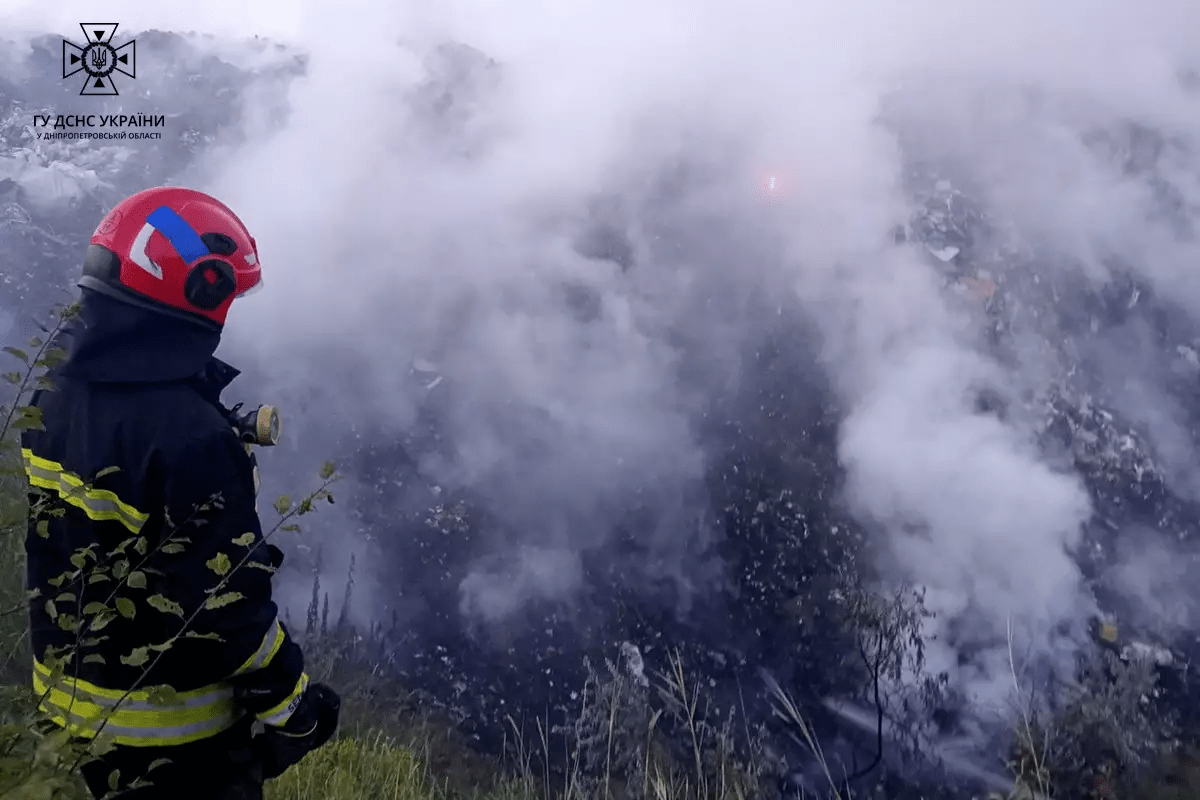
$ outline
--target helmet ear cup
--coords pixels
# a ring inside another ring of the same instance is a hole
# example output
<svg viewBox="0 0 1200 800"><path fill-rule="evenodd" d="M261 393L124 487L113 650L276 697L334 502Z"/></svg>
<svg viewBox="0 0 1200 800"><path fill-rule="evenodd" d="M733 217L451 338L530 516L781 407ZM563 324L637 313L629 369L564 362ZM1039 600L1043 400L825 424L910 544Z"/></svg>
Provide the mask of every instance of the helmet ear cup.
<svg viewBox="0 0 1200 800"><path fill-rule="evenodd" d="M185 282L184 293L187 301L198 308L205 310L214 310L235 293L237 287L235 271L225 260L210 258L195 264L190 270Z"/></svg>

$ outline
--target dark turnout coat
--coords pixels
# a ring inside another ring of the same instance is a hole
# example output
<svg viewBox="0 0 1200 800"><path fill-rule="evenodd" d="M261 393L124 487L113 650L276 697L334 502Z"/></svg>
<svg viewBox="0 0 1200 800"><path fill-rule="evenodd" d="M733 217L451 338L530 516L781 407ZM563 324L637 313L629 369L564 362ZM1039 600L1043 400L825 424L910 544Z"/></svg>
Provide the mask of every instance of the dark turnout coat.
<svg viewBox="0 0 1200 800"><path fill-rule="evenodd" d="M220 332L85 291L81 312L56 342L69 356L51 375L53 388L33 395L45 430L23 431L22 448L34 506L27 535L28 589L38 591L30 610L35 687L52 719L81 736L94 736L101 728L119 744L137 747L175 746L213 737L253 714L267 724L284 725L308 685L301 650L288 636L272 599L271 578L283 556L264 541L256 509L257 471L251 454L235 433L218 396L238 372L213 357Z"/></svg>

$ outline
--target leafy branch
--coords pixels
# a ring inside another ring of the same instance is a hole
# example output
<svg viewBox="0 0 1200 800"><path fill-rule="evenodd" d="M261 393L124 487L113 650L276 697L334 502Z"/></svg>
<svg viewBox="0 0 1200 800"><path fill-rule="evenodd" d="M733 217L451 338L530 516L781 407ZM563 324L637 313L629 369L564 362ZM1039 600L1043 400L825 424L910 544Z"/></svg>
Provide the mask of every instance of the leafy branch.
<svg viewBox="0 0 1200 800"><path fill-rule="evenodd" d="M74 304L59 310L54 328L42 331L47 334L45 339L35 337L29 341L29 347L36 350L32 357L23 349L7 346L0 349L23 362L26 369L5 373L3 377L9 383L17 387L16 397L8 409L0 426L0 442L5 441L10 429L41 428L40 416L35 408L20 405L20 401L31 388L31 384L37 388L49 390L54 388L48 376L36 374L39 369L51 370L65 360L67 353L63 349L53 345L54 340L70 320L74 319L79 313L79 304ZM21 418L14 419L19 413Z"/></svg>
<svg viewBox="0 0 1200 800"><path fill-rule="evenodd" d="M173 644L182 636L186 636L195 620L202 611L220 609L243 598L238 592L220 593L239 570L245 568L252 555L280 530L298 530L299 526L287 521L312 512L317 502L324 500L332 504L334 499L329 487L340 479L333 464L328 461L321 469L322 484L293 507L289 498L283 496L274 504L283 516L252 548L254 536L250 532L235 539L235 543L248 548L246 554L235 564L219 556L208 562L208 566L223 577L216 586L205 592L211 596L186 617L178 632L164 643L137 648L127 657L122 658L123 662L133 666L139 666L149 659L138 678L106 714L95 735L102 734L113 713L140 687ZM175 691L169 687L158 687L165 702L170 702ZM181 616L183 611L174 604L163 609ZM152 658L147 657L150 649L158 654Z"/></svg>

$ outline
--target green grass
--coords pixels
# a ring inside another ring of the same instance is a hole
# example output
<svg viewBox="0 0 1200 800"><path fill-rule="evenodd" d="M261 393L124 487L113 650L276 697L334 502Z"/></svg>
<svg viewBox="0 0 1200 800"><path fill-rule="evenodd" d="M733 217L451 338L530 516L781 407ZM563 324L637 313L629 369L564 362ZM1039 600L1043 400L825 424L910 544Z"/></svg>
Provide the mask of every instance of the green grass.
<svg viewBox="0 0 1200 800"><path fill-rule="evenodd" d="M425 800L437 797L438 793L422 762L412 752L377 735L364 739L351 738L338 740L306 757L301 763L267 786L266 800L310 800L314 798L357 798L361 800Z"/></svg>

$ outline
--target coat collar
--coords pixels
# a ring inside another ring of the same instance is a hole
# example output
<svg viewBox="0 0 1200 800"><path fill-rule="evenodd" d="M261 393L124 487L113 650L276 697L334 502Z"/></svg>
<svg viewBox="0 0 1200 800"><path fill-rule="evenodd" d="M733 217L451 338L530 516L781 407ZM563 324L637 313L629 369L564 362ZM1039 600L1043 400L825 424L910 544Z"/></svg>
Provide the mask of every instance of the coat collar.
<svg viewBox="0 0 1200 800"><path fill-rule="evenodd" d="M103 294L84 289L78 314L63 332L59 345L68 352L61 371L66 376L92 383L159 383L191 380L201 375L203 382L225 387L239 372L213 356L220 342L221 332L171 316L126 303Z"/></svg>

